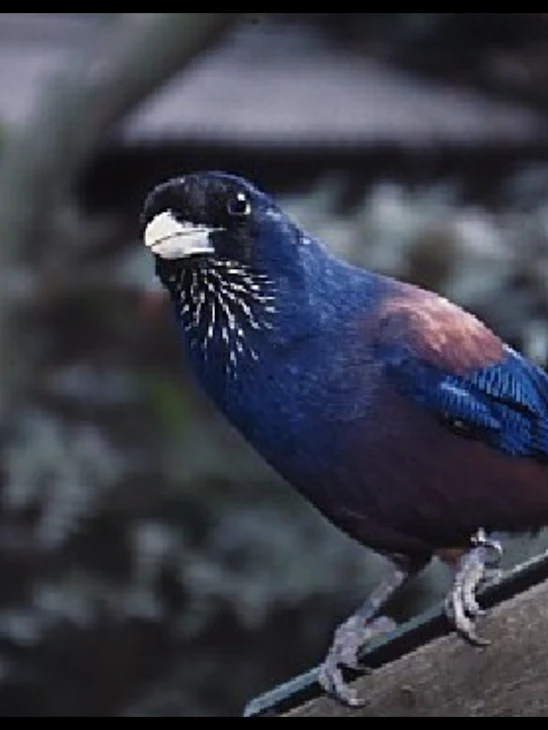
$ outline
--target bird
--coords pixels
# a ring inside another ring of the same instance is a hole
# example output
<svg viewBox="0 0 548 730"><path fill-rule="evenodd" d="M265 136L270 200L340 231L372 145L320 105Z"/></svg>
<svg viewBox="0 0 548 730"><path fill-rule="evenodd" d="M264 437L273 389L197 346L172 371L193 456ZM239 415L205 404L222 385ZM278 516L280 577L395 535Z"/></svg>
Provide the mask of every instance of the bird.
<svg viewBox="0 0 548 730"><path fill-rule="evenodd" d="M434 291L363 268L337 255L329 244L301 227L265 189L235 172L205 169L176 176L151 188L141 206L139 237L172 304L174 326L197 384L220 412L278 474L333 525L355 541L387 559L386 575L357 610L334 629L333 640L318 670L318 681L328 695L353 708L364 702L345 681L345 668L361 669L360 657L371 637L392 625L382 611L397 591L436 558L445 562L452 582L445 601L447 617L458 634L476 646L488 643L475 631L481 612L477 592L499 564L503 549L498 535L532 534L548 524L548 377L545 371L510 346L476 316Z"/></svg>

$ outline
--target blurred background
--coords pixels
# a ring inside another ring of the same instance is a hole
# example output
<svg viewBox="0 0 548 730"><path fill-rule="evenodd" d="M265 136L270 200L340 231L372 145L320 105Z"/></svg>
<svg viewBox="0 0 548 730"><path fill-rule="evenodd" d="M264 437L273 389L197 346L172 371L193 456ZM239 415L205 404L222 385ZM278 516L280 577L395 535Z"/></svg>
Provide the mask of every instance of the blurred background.
<svg viewBox="0 0 548 730"><path fill-rule="evenodd" d="M217 14L1 13L0 26L0 532L0 716L230 716L240 714L247 700L321 660L336 622L357 605L385 568L383 561L339 534L275 476L209 406L190 378L168 308L139 238L138 217L143 197L152 186L173 175L204 167L245 174L274 194L306 229L325 238L341 255L372 268L440 291L482 317L512 344L544 366L548 360L548 13L369 13ZM448 582L443 570L435 565L393 605L393 616L402 620L439 599ZM507 565L545 549L548 541L544 533L533 540L513 540Z"/></svg>

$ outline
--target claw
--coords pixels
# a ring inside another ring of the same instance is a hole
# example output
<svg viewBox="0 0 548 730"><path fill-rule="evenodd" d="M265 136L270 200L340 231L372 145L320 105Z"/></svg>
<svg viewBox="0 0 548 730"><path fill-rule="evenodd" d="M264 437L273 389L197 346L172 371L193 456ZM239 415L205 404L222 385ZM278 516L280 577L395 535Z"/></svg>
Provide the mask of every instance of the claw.
<svg viewBox="0 0 548 730"><path fill-rule="evenodd" d="M476 592L477 586L483 581L483 575L479 576L471 576L469 580L464 580L461 590L462 605L465 613L471 620L485 615L485 611L480 606L476 597Z"/></svg>
<svg viewBox="0 0 548 730"><path fill-rule="evenodd" d="M379 614L386 603L402 585L413 575L420 571L427 564L423 558L405 560L400 556L398 560L394 560L393 569L383 581L377 585L359 609L346 621L337 628L331 647L324 662L318 670L318 681L326 693L348 707L361 707L366 704L346 683L343 672L344 668L365 672L369 671L361 664L360 659L364 647L374 637L391 631L397 626L393 620Z"/></svg>
<svg viewBox="0 0 548 730"><path fill-rule="evenodd" d="M343 675L343 669L347 668L369 674L369 669L361 664L360 655L365 645L374 637L392 630L396 627L396 623L387 617L380 617L368 624L358 615L354 615L338 627L335 633L334 641L324 662L319 669L318 681L327 694L348 707L355 708L366 706L367 702L359 697L347 684Z"/></svg>
<svg viewBox="0 0 548 730"><path fill-rule="evenodd" d="M492 642L477 635L475 628L474 621L485 613L481 608L477 600L477 591L479 587L486 579L491 571L487 568L498 564L502 555L502 548L499 543L488 539L484 531L480 530L472 540L473 547L463 558L455 576L453 588L446 602L446 614L460 635L473 645L480 647L488 647Z"/></svg>
<svg viewBox="0 0 548 730"><path fill-rule="evenodd" d="M457 632L466 640L471 644L478 647L486 647L490 645L490 641L479 636L476 632L475 627L473 622L466 614L464 603L461 598L452 593L446 605L446 611Z"/></svg>
<svg viewBox="0 0 548 730"><path fill-rule="evenodd" d="M343 677L342 670L338 664L328 658L321 667L318 676L318 681L327 694L334 699L346 706L352 708L358 708L366 705L366 701L359 697L355 691L348 686Z"/></svg>

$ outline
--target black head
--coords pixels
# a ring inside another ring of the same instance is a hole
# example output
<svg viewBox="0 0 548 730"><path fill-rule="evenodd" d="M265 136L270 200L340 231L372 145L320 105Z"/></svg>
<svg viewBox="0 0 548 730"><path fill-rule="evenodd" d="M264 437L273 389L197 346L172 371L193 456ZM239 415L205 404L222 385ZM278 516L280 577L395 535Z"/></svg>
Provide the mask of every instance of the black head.
<svg viewBox="0 0 548 730"><path fill-rule="evenodd" d="M160 260L175 262L186 266L195 264L201 259L236 261L246 265L253 265L255 255L253 242L260 226L268 217L268 212L278 211L274 203L248 182L233 175L216 172L200 172L171 180L155 188L146 199L142 214L142 225L145 244Z"/></svg>
<svg viewBox="0 0 548 730"><path fill-rule="evenodd" d="M292 272L299 269L299 246L302 236L299 230L271 199L249 182L236 176L220 172L197 172L173 179L155 188L146 199L141 218L142 236L148 249L155 255L157 273L175 303L178 314L188 335L205 348L230 342L229 355L232 359L249 344L251 331L257 333L272 326L273 317L283 301L285 309L294 301L293 286L289 287L290 296L281 297L282 288L287 291Z"/></svg>

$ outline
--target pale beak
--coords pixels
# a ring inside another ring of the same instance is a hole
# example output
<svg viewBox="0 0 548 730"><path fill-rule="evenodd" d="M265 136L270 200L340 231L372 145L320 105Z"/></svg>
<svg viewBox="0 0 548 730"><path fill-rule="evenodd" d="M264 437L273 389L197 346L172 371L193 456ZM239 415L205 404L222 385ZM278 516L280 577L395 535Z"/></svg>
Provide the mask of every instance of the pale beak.
<svg viewBox="0 0 548 730"><path fill-rule="evenodd" d="M174 260L186 258L195 255L205 255L212 254L215 250L210 238L210 234L221 229L181 222L177 220L171 212L165 211L155 217L148 225L144 233L144 243L154 253L164 259Z"/></svg>

